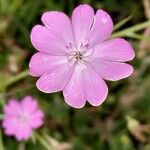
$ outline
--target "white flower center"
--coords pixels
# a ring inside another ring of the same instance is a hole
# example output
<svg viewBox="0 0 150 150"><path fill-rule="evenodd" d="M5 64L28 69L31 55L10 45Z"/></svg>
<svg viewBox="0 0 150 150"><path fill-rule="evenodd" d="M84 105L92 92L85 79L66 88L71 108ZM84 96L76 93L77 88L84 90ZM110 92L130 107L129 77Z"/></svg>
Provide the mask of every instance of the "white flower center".
<svg viewBox="0 0 150 150"><path fill-rule="evenodd" d="M21 112L18 116L18 118L21 123L25 123L28 122L29 118L28 114L27 113L23 111L24 112Z"/></svg>
<svg viewBox="0 0 150 150"><path fill-rule="evenodd" d="M77 51L73 51L69 53L68 58L68 62L70 62L78 64L82 62L83 64L84 58L84 52Z"/></svg>
<svg viewBox="0 0 150 150"><path fill-rule="evenodd" d="M75 64L78 65L85 66L85 62L89 60L89 56L91 56L93 52L93 51L92 49L88 49L89 45L88 43L83 44L81 41L81 46L80 44L79 48L76 48L73 44L69 43L67 47L66 45L66 47L69 51L67 59L68 59L68 64L71 65Z"/></svg>
<svg viewBox="0 0 150 150"><path fill-rule="evenodd" d="M80 52L80 51L76 51L78 52L75 52L74 56L77 61L80 60L84 59L83 58L83 53Z"/></svg>

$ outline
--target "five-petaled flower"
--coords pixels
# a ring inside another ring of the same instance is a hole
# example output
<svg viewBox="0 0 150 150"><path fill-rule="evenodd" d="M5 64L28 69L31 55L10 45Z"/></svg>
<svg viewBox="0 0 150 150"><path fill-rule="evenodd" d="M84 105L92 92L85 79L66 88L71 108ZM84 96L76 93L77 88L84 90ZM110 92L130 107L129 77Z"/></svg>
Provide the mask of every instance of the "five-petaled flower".
<svg viewBox="0 0 150 150"><path fill-rule="evenodd" d="M34 55L31 59L29 66L29 74L36 77L40 77L35 85L39 88L38 89L46 93L50 93L60 91L62 90L66 103L75 108L80 108L84 106L87 100L91 105L96 106L100 105L106 98L108 93L108 88L104 80L109 80L114 81L125 78L131 75L133 71L133 67L125 62L134 59L135 54L130 44L125 40L121 38L108 39L112 32L113 28L113 23L111 17L104 11L100 9L94 15L94 10L89 5L85 4L81 5L74 9L71 19L62 12L54 11L46 12L43 14L41 19L44 25L37 25L32 29L31 36L31 41L33 45L39 52Z"/></svg>
<svg viewBox="0 0 150 150"><path fill-rule="evenodd" d="M25 96L21 102L20 102L16 100L10 100L4 107L4 118L2 124L2 125L5 130L5 134L9 136L14 136L18 141L22 140L26 140L30 137L32 133L32 129L35 129L40 127L43 123L44 113L38 108L38 104L36 100L35 100L30 96Z"/></svg>

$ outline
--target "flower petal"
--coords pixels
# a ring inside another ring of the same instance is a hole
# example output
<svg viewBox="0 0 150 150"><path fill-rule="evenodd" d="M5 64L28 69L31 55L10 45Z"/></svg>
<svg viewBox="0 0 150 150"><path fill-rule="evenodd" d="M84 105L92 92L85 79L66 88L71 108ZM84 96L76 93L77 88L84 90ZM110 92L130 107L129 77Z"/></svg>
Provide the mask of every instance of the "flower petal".
<svg viewBox="0 0 150 150"><path fill-rule="evenodd" d="M99 58L96 58L91 61L90 66L99 74L101 78L108 80L113 81L119 80L127 77L131 75L133 71L133 67L130 65L125 63L117 62L112 62L104 60Z"/></svg>
<svg viewBox="0 0 150 150"><path fill-rule="evenodd" d="M28 126L30 125L24 124L19 124L19 125L16 132L15 136L18 141L25 140L26 140L31 136L32 132L32 129Z"/></svg>
<svg viewBox="0 0 150 150"><path fill-rule="evenodd" d="M32 114L31 118L31 122L32 120L43 119L44 118L44 114L41 110L37 110L34 114Z"/></svg>
<svg viewBox="0 0 150 150"><path fill-rule="evenodd" d="M37 88L41 91L45 92L46 93L52 93L54 92L63 90L64 86L65 87L69 80L71 76L74 69L74 66L70 66L66 64L63 66L61 66L56 68L50 72L49 73L45 73L44 75L40 77L36 84Z"/></svg>
<svg viewBox="0 0 150 150"><path fill-rule="evenodd" d="M20 103L16 100L10 100L7 105L4 106L4 114L7 115L14 116L18 115L18 112L19 114L21 110L21 106Z"/></svg>
<svg viewBox="0 0 150 150"><path fill-rule="evenodd" d="M89 103L94 106L98 106L103 103L103 102L106 98L108 93L108 88L106 84L103 79L100 78L96 72L92 69L88 67L89 68L85 70L84 75L84 83L86 91L86 98Z"/></svg>
<svg viewBox="0 0 150 150"><path fill-rule="evenodd" d="M93 25L89 34L90 41L90 45L92 46L96 45L105 40L111 35L113 28L113 23L111 18L108 13L100 9L100 10L97 11L95 17Z"/></svg>
<svg viewBox="0 0 150 150"><path fill-rule="evenodd" d="M32 100L34 99L30 96L26 96L26 98L25 96L21 102L22 107L24 111L29 113L30 114L37 110L38 106L38 104L36 100Z"/></svg>
<svg viewBox="0 0 150 150"><path fill-rule="evenodd" d="M43 124L43 120L41 119L34 119L36 120L32 120L30 124L31 127L35 129L41 127Z"/></svg>
<svg viewBox="0 0 150 150"><path fill-rule="evenodd" d="M8 135L14 135L16 132L16 130L18 126L19 122L16 117L12 117L8 116L10 117L6 116L6 119L5 117L2 123L3 128L5 128L5 134Z"/></svg>
<svg viewBox="0 0 150 150"><path fill-rule="evenodd" d="M93 22L94 16L94 12L93 8L86 4L82 5L80 5L74 9L72 16L72 22L73 30L75 38L76 43L78 48L80 47L81 43L82 41L82 43L86 41L87 39L88 41L87 36L88 34L91 26Z"/></svg>
<svg viewBox="0 0 150 150"><path fill-rule="evenodd" d="M54 56L42 53L39 52L39 53L34 54L31 59L29 65L29 74L33 76L40 76L47 72L48 72L58 67L58 66L63 64L67 62L67 60L66 56Z"/></svg>
<svg viewBox="0 0 150 150"><path fill-rule="evenodd" d="M37 111L33 114L32 115L30 119L30 126L35 129L38 128L43 125L44 121L44 113L40 110Z"/></svg>
<svg viewBox="0 0 150 150"><path fill-rule="evenodd" d="M82 71L77 65L69 82L70 83L68 83L63 91L63 93L66 103L71 106L75 108L81 108L85 105L86 101L85 92L84 84L82 76Z"/></svg>
<svg viewBox="0 0 150 150"><path fill-rule="evenodd" d="M74 41L72 29L70 18L65 14L63 12L53 11L48 11L50 12L46 12L43 14L41 19L45 26L50 30L51 34L55 34L58 38L59 39L63 41L63 42L67 44L70 43L74 43Z"/></svg>
<svg viewBox="0 0 150 150"><path fill-rule="evenodd" d="M131 45L125 40L121 38L117 38L115 39L108 40L104 42L103 42L95 47L94 50L94 57L98 57L102 58L106 60L117 61L121 61L123 62L128 61L133 59L135 55L135 53Z"/></svg>
<svg viewBox="0 0 150 150"><path fill-rule="evenodd" d="M31 37L31 41L33 45L38 51L53 55L64 55L66 54L66 50L67 50L65 47L66 45L62 39L60 39L54 34L56 33L51 33L51 31L46 27L39 25L35 25L37 26L34 26L31 32L30 39Z"/></svg>

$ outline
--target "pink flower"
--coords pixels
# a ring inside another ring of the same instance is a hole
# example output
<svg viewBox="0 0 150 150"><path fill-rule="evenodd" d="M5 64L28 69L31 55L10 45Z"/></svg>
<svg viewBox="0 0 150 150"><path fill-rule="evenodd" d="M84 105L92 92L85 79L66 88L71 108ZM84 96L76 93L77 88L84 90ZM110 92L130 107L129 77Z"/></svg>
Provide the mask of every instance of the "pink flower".
<svg viewBox="0 0 150 150"><path fill-rule="evenodd" d="M37 101L32 98L33 97L27 96L20 102L16 100L10 100L7 105L4 106L4 119L2 123L2 127L3 126L5 130L5 134L9 136L13 136L16 137L17 140L26 140L30 137L32 133L32 129L35 129L40 127L43 123L44 114L43 113L38 107Z"/></svg>
<svg viewBox="0 0 150 150"><path fill-rule="evenodd" d="M125 62L134 59L135 54L130 44L126 40L119 38L112 39L108 39L112 32L113 28L113 24L112 20L108 14L104 11L100 9L94 15L94 11L89 5L83 4L74 9L71 19L71 21L64 13L56 11L45 12L41 19L44 25L37 25L32 29L31 36L31 41L33 45L39 52L34 55L31 59L29 66L30 70L29 71L30 75L40 77L37 82L36 85L38 89L46 93L50 93L60 91L62 90L66 103L75 108L80 108L84 106L87 100L90 104L94 106L98 106L106 99L108 92L108 88L104 80L109 80L114 81L122 79L127 77L131 75L133 71L133 67Z"/></svg>

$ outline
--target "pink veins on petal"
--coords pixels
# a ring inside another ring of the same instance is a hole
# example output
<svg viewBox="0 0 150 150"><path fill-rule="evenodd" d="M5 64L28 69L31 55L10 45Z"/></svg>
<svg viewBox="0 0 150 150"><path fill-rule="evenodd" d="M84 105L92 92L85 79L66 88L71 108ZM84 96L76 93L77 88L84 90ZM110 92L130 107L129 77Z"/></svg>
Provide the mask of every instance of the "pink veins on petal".
<svg viewBox="0 0 150 150"><path fill-rule="evenodd" d="M131 75L133 71L133 67L125 62L133 59L135 55L134 51L130 44L125 40L121 38L108 39L112 32L113 28L113 23L111 17L104 11L100 9L94 15L94 11L92 7L86 4L77 6L72 13L71 19L66 15L62 12L54 11L46 12L43 14L41 19L44 25L37 25L32 29L31 34L31 41L33 45L38 51L38 53L34 54L31 59L29 66L29 74L33 76L39 77L36 85L38 89L46 93L50 93L59 91L63 91L64 96L66 103L75 108L80 108L84 106L87 100L92 106L98 106L106 99L108 92L108 88L104 80L109 80L114 81L122 79L127 77Z"/></svg>
<svg viewBox="0 0 150 150"><path fill-rule="evenodd" d="M18 141L22 140L26 140L31 136L32 132L32 130L40 127L43 123L44 114L38 107L37 101L35 100L30 96L25 96L21 102L20 102L16 100L10 100L4 107L4 118L2 124L2 125L5 130L5 134L9 136L14 136Z"/></svg>

